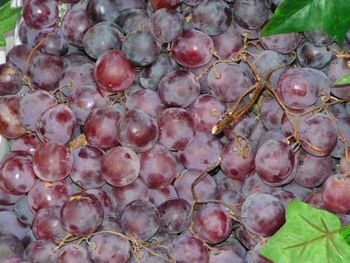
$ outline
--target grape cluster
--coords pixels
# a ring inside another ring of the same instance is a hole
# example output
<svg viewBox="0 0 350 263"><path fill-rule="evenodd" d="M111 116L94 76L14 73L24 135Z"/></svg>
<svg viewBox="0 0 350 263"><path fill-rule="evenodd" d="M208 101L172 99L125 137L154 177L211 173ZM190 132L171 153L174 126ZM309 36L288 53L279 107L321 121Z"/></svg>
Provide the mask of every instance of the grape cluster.
<svg viewBox="0 0 350 263"><path fill-rule="evenodd" d="M321 32L290 33L265 37L259 34L281 1L265 0L59 0L25 0L18 30L21 43L8 52L5 63L0 65L0 135L10 141L11 149L0 162L0 262L73 263L150 263L154 262L193 263L260 263L271 262L259 255L259 249L285 222L285 208L293 197L337 214L344 224L350 219L350 162L348 143L350 139L350 85L334 85L337 79L350 72L350 43L346 42L341 48Z"/></svg>

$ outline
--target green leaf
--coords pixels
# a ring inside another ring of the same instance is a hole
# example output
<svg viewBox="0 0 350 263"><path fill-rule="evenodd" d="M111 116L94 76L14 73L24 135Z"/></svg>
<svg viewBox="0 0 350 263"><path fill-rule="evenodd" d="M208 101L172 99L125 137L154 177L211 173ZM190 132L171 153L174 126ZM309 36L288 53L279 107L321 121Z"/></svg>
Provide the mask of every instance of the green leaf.
<svg viewBox="0 0 350 263"><path fill-rule="evenodd" d="M272 18L262 30L261 35L263 36L293 32L302 32L314 30L321 30L325 32L336 41L340 44L342 44L347 31L350 26L350 0L284 0L277 8Z"/></svg>
<svg viewBox="0 0 350 263"><path fill-rule="evenodd" d="M5 46L6 44L6 40L3 34L0 32L0 46Z"/></svg>
<svg viewBox="0 0 350 263"><path fill-rule="evenodd" d="M15 27L17 19L21 12L21 8L12 9L10 8L9 10L5 10L5 9L0 10L0 22L1 20L0 27L0 31L3 32L7 32L13 30ZM6 11L6 14L5 14L1 12ZM6 7L8 5L7 3Z"/></svg>
<svg viewBox="0 0 350 263"><path fill-rule="evenodd" d="M346 85L350 84L350 74L346 74L348 75L344 75L337 80L336 81L334 85Z"/></svg>
<svg viewBox="0 0 350 263"><path fill-rule="evenodd" d="M293 263L297 262L308 263L337 263L350 262L350 248L343 236L350 233L349 226L342 228L338 217L326 211L313 208L297 199L295 199L289 203L286 212L286 222L284 226L271 237L266 245L260 249L260 253L265 257L277 263Z"/></svg>
<svg viewBox="0 0 350 263"><path fill-rule="evenodd" d="M0 8L7 3L11 1L8 0L0 0Z"/></svg>

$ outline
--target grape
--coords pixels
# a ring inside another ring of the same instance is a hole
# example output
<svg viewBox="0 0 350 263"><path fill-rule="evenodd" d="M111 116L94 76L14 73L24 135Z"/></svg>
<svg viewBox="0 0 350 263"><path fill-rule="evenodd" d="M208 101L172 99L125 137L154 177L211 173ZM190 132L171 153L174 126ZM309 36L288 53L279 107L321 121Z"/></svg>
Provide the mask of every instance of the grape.
<svg viewBox="0 0 350 263"><path fill-rule="evenodd" d="M14 195L9 193L1 188L0 189L0 205L3 205L8 206L14 204L20 200L23 196L24 195Z"/></svg>
<svg viewBox="0 0 350 263"><path fill-rule="evenodd" d="M161 45L153 37L151 33L147 32L139 31L128 34L122 45L122 49L125 54L126 58L134 64L138 66L145 66L150 64L156 60L160 53Z"/></svg>
<svg viewBox="0 0 350 263"><path fill-rule="evenodd" d="M67 41L72 45L80 47L84 46L83 45L83 38L88 29L93 25L87 14L85 10L81 9L71 9L63 17L61 26L62 32Z"/></svg>
<svg viewBox="0 0 350 263"><path fill-rule="evenodd" d="M161 8L173 8L181 2L180 0L150 0L150 2L152 6L155 10L157 10Z"/></svg>
<svg viewBox="0 0 350 263"><path fill-rule="evenodd" d="M130 257L131 251L131 246L129 242L125 240L120 237L110 234L106 233L102 233L93 236L90 241L96 244L96 248L91 248L89 245L88 249L89 255L93 262L97 262L104 263L110 262L127 263Z"/></svg>
<svg viewBox="0 0 350 263"><path fill-rule="evenodd" d="M226 247L219 247L219 253L211 252L213 251L210 252L209 263L224 263L231 262L238 263L242 263L244 262L240 255L238 253L228 246Z"/></svg>
<svg viewBox="0 0 350 263"><path fill-rule="evenodd" d="M258 150L256 154L255 160L255 164L256 170L259 176L268 184L273 184L273 186L277 184L286 184L285 180L291 181L296 174L292 173L295 163L295 156L293 151L290 146L286 143L281 141L273 140L269 140L262 145Z"/></svg>
<svg viewBox="0 0 350 263"><path fill-rule="evenodd" d="M182 199L170 199L161 204L158 208L159 213L160 217L160 230L169 233L179 233L184 231L189 228L190 224L190 212L191 206L186 200Z"/></svg>
<svg viewBox="0 0 350 263"><path fill-rule="evenodd" d="M95 189L88 189L83 192L93 195L98 199L101 204L104 211L104 218L111 214L114 211L111 197L103 190L94 188Z"/></svg>
<svg viewBox="0 0 350 263"><path fill-rule="evenodd" d="M147 89L157 90L159 81L169 72L173 70L175 70L177 64L176 63L171 57L166 54L161 53L153 63L143 68L140 74L140 82L143 87Z"/></svg>
<svg viewBox="0 0 350 263"><path fill-rule="evenodd" d="M31 52L33 53L32 58L40 54L38 51L34 51L30 46L23 44L21 45L15 46L14 48L10 50L6 56L6 61L11 64L15 66L21 74L26 74L27 72L27 67L29 66L28 59L29 55Z"/></svg>
<svg viewBox="0 0 350 263"><path fill-rule="evenodd" d="M168 43L175 39L182 31L182 22L181 15L177 11L170 9L165 8L161 8L152 14L150 22L151 30L152 35L161 43Z"/></svg>
<svg viewBox="0 0 350 263"><path fill-rule="evenodd" d="M323 199L323 190L318 189L320 190L315 190L309 193L304 200L304 202L309 204L315 208L324 210L328 210L325 203Z"/></svg>
<svg viewBox="0 0 350 263"><path fill-rule="evenodd" d="M122 229L119 220L119 215L114 214L116 213L112 213L110 214L106 216L108 217L104 217L104 219L101 225L98 230L102 231L106 230L109 231L113 231L122 232Z"/></svg>
<svg viewBox="0 0 350 263"><path fill-rule="evenodd" d="M232 179L243 181L249 174L254 168L254 164L255 152L254 146L249 142L239 138L236 138L231 142L226 145L223 149L221 157L221 161L220 165L222 170L225 175Z"/></svg>
<svg viewBox="0 0 350 263"><path fill-rule="evenodd" d="M345 152L344 150L344 154L342 155L339 163L339 167L341 174L350 174L350 165L349 158L346 154L345 156ZM347 151L348 151L350 150L346 150Z"/></svg>
<svg viewBox="0 0 350 263"><path fill-rule="evenodd" d="M64 239L67 235L67 232L63 228L60 222L60 207L54 206L55 207L43 208L37 212L33 221L32 227L34 235L39 239L55 241Z"/></svg>
<svg viewBox="0 0 350 263"><path fill-rule="evenodd" d="M60 77L59 82L60 91L66 96L71 96L77 88L84 86L97 86L94 77L94 68L95 68L93 64L89 62L81 61L81 63L76 62L71 65L67 65Z"/></svg>
<svg viewBox="0 0 350 263"><path fill-rule="evenodd" d="M209 254L207 249L201 241L192 236L188 235L183 235L179 236L172 240L171 244L171 248L174 257L177 263L185 263L189 262L194 263L209 263Z"/></svg>
<svg viewBox="0 0 350 263"><path fill-rule="evenodd" d="M117 210L122 211L127 205L136 200L148 200L149 192L149 191L145 182L144 182L142 178L138 177L135 181L125 186L121 187L113 187L112 190L112 198L114 198L116 205Z"/></svg>
<svg viewBox="0 0 350 263"><path fill-rule="evenodd" d="M0 254L0 258L3 259L3 257L10 256L22 256L24 249L24 248L21 242L16 236L12 235L0 235L0 246L2 249ZM11 263L13 261L11 261L7 263Z"/></svg>
<svg viewBox="0 0 350 263"><path fill-rule="evenodd" d="M37 50L45 54L58 56L62 56L67 54L68 53L69 45L67 41L65 40L62 32L60 28L47 28L49 29L44 29L38 32L35 38L34 44L35 46L42 42Z"/></svg>
<svg viewBox="0 0 350 263"><path fill-rule="evenodd" d="M164 110L157 115L157 122L159 129L159 138L158 142L170 150L179 150L183 149L193 141L195 134L194 123L193 119L188 111L184 109L176 108L169 108Z"/></svg>
<svg viewBox="0 0 350 263"><path fill-rule="evenodd" d="M220 117L225 111L225 105L213 96L209 94L203 94L198 97L192 104L189 109L189 111L195 123L196 130L204 132L211 132L212 127L218 122Z"/></svg>
<svg viewBox="0 0 350 263"><path fill-rule="evenodd" d="M119 120L122 115L122 107L119 105L99 107L91 111L87 118L85 122L84 131L88 142L93 146L104 149L108 149L118 144L118 139L116 133L116 126Z"/></svg>
<svg viewBox="0 0 350 263"><path fill-rule="evenodd" d="M90 259L88 254L87 249L81 246L77 246L74 244L68 244L61 250L57 259L57 263L93 263Z"/></svg>
<svg viewBox="0 0 350 263"><path fill-rule="evenodd" d="M183 171L179 177L174 181L174 186L180 198L185 200L191 204L194 202L194 198L192 194L192 186L194 182L197 178L206 173L196 170L188 169ZM194 191L200 201L202 201L214 199L217 190L216 187L216 183L214 179L207 174L202 179L198 181L194 188Z"/></svg>
<svg viewBox="0 0 350 263"><path fill-rule="evenodd" d="M58 1L56 0L52 1L48 0L34 0L30 1L25 1L23 8L23 18L26 24L32 28L41 29L49 27L55 24L58 18Z"/></svg>
<svg viewBox="0 0 350 263"><path fill-rule="evenodd" d="M33 220L35 215L31 209L28 202L28 195L26 195L18 201L16 203L14 206L14 212L16 213L18 220L27 225L32 225Z"/></svg>
<svg viewBox="0 0 350 263"><path fill-rule="evenodd" d="M300 120L298 128L299 132L299 140L304 150L313 155L318 156L325 156L330 154L335 147L337 143L338 135L336 128L332 121L328 116L319 113L307 117Z"/></svg>
<svg viewBox="0 0 350 263"><path fill-rule="evenodd" d="M158 138L158 127L155 119L142 110L138 109L128 111L118 122L117 127L117 138L121 145L129 148L138 153L146 151L152 148L155 144Z"/></svg>
<svg viewBox="0 0 350 263"><path fill-rule="evenodd" d="M57 101L56 101L55 97L48 92L43 90L38 90L34 92L29 94L28 94L21 99L19 107L20 118L21 122L26 129L33 131L35 131L38 120L43 112L44 112L51 107L57 105Z"/></svg>
<svg viewBox="0 0 350 263"><path fill-rule="evenodd" d="M231 207L238 208L234 210L234 212L238 217L240 213L240 207L244 200L243 194L239 191L235 190L220 190L222 191L218 191L217 198L222 201L231 206ZM222 207L222 209L230 211L231 210L225 207ZM235 225L237 224L233 224L233 227L237 226Z"/></svg>
<svg viewBox="0 0 350 263"><path fill-rule="evenodd" d="M315 187L321 184L331 175L333 167L333 162L331 156L317 157L312 155L308 153L301 148L296 155L297 173L295 178L295 182L305 187Z"/></svg>
<svg viewBox="0 0 350 263"><path fill-rule="evenodd" d="M201 1L202 0L183 0L183 3L188 4L186 5L194 6L198 5Z"/></svg>
<svg viewBox="0 0 350 263"><path fill-rule="evenodd" d="M233 102L237 101L242 94L249 88L253 85L252 80L247 71L239 65L235 63L222 63L217 65L211 69L208 75L208 83L212 94L218 99L222 102Z"/></svg>
<svg viewBox="0 0 350 263"><path fill-rule="evenodd" d="M332 212L341 213L348 213L350 210L349 201L350 197L349 193L350 185L350 180L348 177L340 175L332 175L326 180L323 186L323 199L327 208Z"/></svg>
<svg viewBox="0 0 350 263"><path fill-rule="evenodd" d="M269 130L279 129L281 127L282 117L284 113L284 111L282 108L275 99L271 97L267 97L264 101L264 103L260 111L260 116L261 120L266 128Z"/></svg>
<svg viewBox="0 0 350 263"><path fill-rule="evenodd" d="M314 104L317 100L319 94L320 88L314 77L311 72L306 69L302 68L292 68L285 71L280 77L277 84L276 90L279 96L282 100L285 105L289 108L297 110L302 110Z"/></svg>
<svg viewBox="0 0 350 263"><path fill-rule="evenodd" d="M172 54L175 60L180 64L185 67L190 68L195 68L203 66L209 62L212 57L211 51L214 47L212 39L206 34L198 30L190 29L182 32L172 43Z"/></svg>
<svg viewBox="0 0 350 263"><path fill-rule="evenodd" d="M91 58L98 59L105 51L115 49L119 49L121 46L121 39L122 33L116 26L111 23L107 22L102 22L95 25L88 30L85 34L83 40L83 44L84 50ZM88 2L91 3L92 1ZM100 1L102 0L97 0Z"/></svg>
<svg viewBox="0 0 350 263"><path fill-rule="evenodd" d="M116 24L123 28L123 31L127 34L134 32L141 31L150 31L150 20L146 10L138 9L130 9L124 11L120 13L115 21Z"/></svg>
<svg viewBox="0 0 350 263"><path fill-rule="evenodd" d="M42 180L52 182L61 180L67 177L71 170L73 165L73 159L70 153L66 147L62 144L53 142L50 142L45 144L40 148L36 151L33 157L33 168L37 176Z"/></svg>
<svg viewBox="0 0 350 263"><path fill-rule="evenodd" d="M141 0L115 0L117 4L117 8L119 12L121 12L125 10L132 9L144 9L146 6L145 1Z"/></svg>
<svg viewBox="0 0 350 263"><path fill-rule="evenodd" d="M32 47L34 44L35 38L37 34L40 30L32 28L27 25L23 19L19 24L18 35L19 38L22 43Z"/></svg>
<svg viewBox="0 0 350 263"><path fill-rule="evenodd" d="M117 5L116 1L112 0L89 0L88 5L87 3L86 11L90 19L96 23L99 22L107 20L108 21L114 19L118 13L117 10L118 5ZM104 39L99 39L102 40Z"/></svg>
<svg viewBox="0 0 350 263"><path fill-rule="evenodd" d="M322 31L310 31L308 32L304 32L304 36L317 47L322 47L330 45L333 41L334 40L327 35L327 34Z"/></svg>
<svg viewBox="0 0 350 263"><path fill-rule="evenodd" d="M350 72L349 68L347 67L348 61L348 59L342 58L336 58L332 60L328 66L327 70L327 74L332 84L331 91L332 94L337 97L344 99L349 99L350 97L349 89L349 85L342 85L336 86L334 85L335 81L342 77Z"/></svg>
<svg viewBox="0 0 350 263"><path fill-rule="evenodd" d="M236 31L234 27L230 26L226 31L218 35L212 37L215 50L216 51L218 56L222 58L227 59L231 58L240 51L243 47L243 42L241 37L239 33Z"/></svg>
<svg viewBox="0 0 350 263"><path fill-rule="evenodd" d="M16 215L13 211L0 211L0 235L13 235L17 237L18 239L22 240L27 234L30 230L30 227L24 224L20 221L18 219Z"/></svg>
<svg viewBox="0 0 350 263"><path fill-rule="evenodd" d="M288 33L284 34L281 34L263 37L260 37L260 42L265 49L273 50L284 54L288 53L292 51L298 47L301 41L302 35L299 33Z"/></svg>
<svg viewBox="0 0 350 263"><path fill-rule="evenodd" d="M29 76L31 86L36 89L43 89L48 91L52 91L56 89L58 85L60 76L63 71L63 60L59 57L45 54L41 54L32 57L31 61L28 68L29 70L28 74Z"/></svg>
<svg viewBox="0 0 350 263"><path fill-rule="evenodd" d="M293 193L282 189L278 189L278 190L272 192L271 194L279 199L284 207L286 209L289 202L296 198L296 197Z"/></svg>
<svg viewBox="0 0 350 263"><path fill-rule="evenodd" d="M62 224L64 229L75 236L82 236L93 233L99 226L102 222L104 213L101 203L99 201L94 195L82 192L71 195L62 206L61 212L61 216L60 220Z"/></svg>
<svg viewBox="0 0 350 263"><path fill-rule="evenodd" d="M260 77L264 77L264 78L275 69L282 66L287 64L291 59L289 55L279 53L279 52L271 50L263 50L258 53L258 54L252 61ZM272 74L269 80L270 80L270 83L273 78L273 77L279 72L277 71L273 73Z"/></svg>
<svg viewBox="0 0 350 263"><path fill-rule="evenodd" d="M35 174L33 170L33 165L31 159L28 157L15 156L15 157L4 160L1 165L0 176L0 187L11 194L20 195L27 193L32 187L36 179Z"/></svg>
<svg viewBox="0 0 350 263"><path fill-rule="evenodd" d="M178 151L179 160L185 167L189 169L193 169L205 171L213 168L218 165L222 151L222 147L217 137L207 133L197 132L195 136L193 141L184 149Z"/></svg>
<svg viewBox="0 0 350 263"><path fill-rule="evenodd" d="M1 136L6 137L4 138L14 139L26 133L25 129L22 125L20 119L20 115L19 111L20 101L19 97L15 96L4 96L0 98L0 132Z"/></svg>
<svg viewBox="0 0 350 263"><path fill-rule="evenodd" d="M229 27L232 21L232 12L229 7L227 3L222 0L203 0L194 8L192 22L194 27L210 35L217 35L225 32Z"/></svg>
<svg viewBox="0 0 350 263"><path fill-rule="evenodd" d="M233 15L234 21L242 27L246 29L257 29L263 26L269 17L269 11L268 6L265 0L260 1L254 0L236 0L233 6Z"/></svg>
<svg viewBox="0 0 350 263"><path fill-rule="evenodd" d="M309 42L304 42L297 50L297 58L300 65L304 67L310 67L318 69L324 68L331 60L332 56L332 52L328 51L326 47L317 47L312 44Z"/></svg>
<svg viewBox="0 0 350 263"><path fill-rule="evenodd" d="M243 224L247 229L249 231L257 235L265 236L269 236L275 233L285 222L285 211L283 206L279 199L269 194L263 193L255 194L248 197L244 202L242 206L241 212L241 216Z"/></svg>
<svg viewBox="0 0 350 263"><path fill-rule="evenodd" d="M121 216L121 224L123 229L126 234L134 236L137 240L146 241L153 237L158 230L159 226L159 213L156 207L151 203L147 201L140 200L136 200L131 203L125 207Z"/></svg>
<svg viewBox="0 0 350 263"><path fill-rule="evenodd" d="M164 247L158 247L156 246L147 248L154 252L152 253L144 248L141 248L139 251L138 256L138 261L135 261L135 258L131 258L133 259L129 262L132 263L137 263L135 262L144 263L164 263L171 262L170 259L168 249L162 248ZM155 252L157 255L157 256L154 254Z"/></svg>
<svg viewBox="0 0 350 263"><path fill-rule="evenodd" d="M6 63L4 64L0 64L0 96L11 95L13 95L17 93L21 88L21 77L20 73L16 68L15 66L10 64L11 63Z"/></svg>
<svg viewBox="0 0 350 263"><path fill-rule="evenodd" d="M229 192L242 193L243 182L238 180L232 179L224 175L224 174L221 169L212 177L214 178L217 185L217 187L219 195L221 194L219 193Z"/></svg>
<svg viewBox="0 0 350 263"><path fill-rule="evenodd" d="M76 119L74 114L72 110L67 106L62 104L57 105L53 106L42 113L38 120L36 124L36 133L39 139L44 142L56 142L64 144L68 143L73 133L74 129L76 125Z"/></svg>
<svg viewBox="0 0 350 263"><path fill-rule="evenodd" d="M119 50L115 49L104 52L99 58L96 63L95 71L94 73L96 81L100 88L108 92L113 93L126 90L132 83L134 79L135 75L135 70L134 68L125 57L123 52Z"/></svg>
<svg viewBox="0 0 350 263"><path fill-rule="evenodd" d="M73 93L67 98L67 104L75 115L77 123L83 126L90 112L94 109L98 107L106 106L108 102L106 98L103 95L101 91L93 87L87 86L83 86L81 87L77 87Z"/></svg>
<svg viewBox="0 0 350 263"><path fill-rule="evenodd" d="M101 171L101 159L104 153L99 149L95 147L91 146L83 146L72 151L73 162L73 166L70 174L70 178L80 187L85 189L90 188L98 188L102 186L105 182L102 176Z"/></svg>
<svg viewBox="0 0 350 263"><path fill-rule="evenodd" d="M160 99L158 95L159 94L154 91L149 89L142 89L135 92L128 96L127 95L126 106L128 110L133 110L138 109L142 110L146 113L155 118L158 113L165 109L165 105L163 103Z"/></svg>
<svg viewBox="0 0 350 263"><path fill-rule="evenodd" d="M54 206L62 206L65 201L71 193L72 191L71 187L64 181L59 181L51 183L42 181L37 179L32 188L28 194L28 203L32 211L35 213L41 209Z"/></svg>
<svg viewBox="0 0 350 263"><path fill-rule="evenodd" d="M283 189L288 191L294 194L298 199L303 200L312 192L312 190L308 188L303 187L299 185L293 181L292 182L284 186L283 185Z"/></svg>
<svg viewBox="0 0 350 263"><path fill-rule="evenodd" d="M230 218L226 215L224 210L222 209L220 205L214 204L206 204L199 207L197 211L195 211L193 220L194 224L194 231L199 238L203 241L207 243L214 244L219 243L223 241L228 237L231 232L232 228L232 223Z"/></svg>
<svg viewBox="0 0 350 263"><path fill-rule="evenodd" d="M53 242L41 240L40 240L30 243L29 245L26 249L24 253L24 258L29 261L32 262L36 262L57 263L57 259L58 255L59 254L55 253L54 249L56 246Z"/></svg>
<svg viewBox="0 0 350 263"><path fill-rule="evenodd" d="M176 160L168 150L164 146L156 144L153 148L139 155L140 159L140 175L146 183L150 188L160 188L167 187L174 179L176 175Z"/></svg>
<svg viewBox="0 0 350 263"><path fill-rule="evenodd" d="M103 178L110 184L114 186L120 187L125 186L135 181L138 176L140 169L140 163L139 158L135 152L128 148L119 146L110 149L102 158L101 163L101 170Z"/></svg>
<svg viewBox="0 0 350 263"><path fill-rule="evenodd" d="M170 185L168 186L163 188L157 189L149 189L149 199L154 205L158 207L163 203L169 200L174 199L178 199L178 195L174 187L175 186Z"/></svg>
<svg viewBox="0 0 350 263"><path fill-rule="evenodd" d="M195 76L191 73L187 71L172 71L165 75L160 81L158 86L158 90L159 96L163 103L170 107L178 107L185 108L189 106L198 96L200 92L200 84L196 81Z"/></svg>
<svg viewBox="0 0 350 263"><path fill-rule="evenodd" d="M259 250L262 246L262 245L259 241L247 254L246 259L245 257L246 263L271 263L273 262L269 260L262 256L259 252Z"/></svg>

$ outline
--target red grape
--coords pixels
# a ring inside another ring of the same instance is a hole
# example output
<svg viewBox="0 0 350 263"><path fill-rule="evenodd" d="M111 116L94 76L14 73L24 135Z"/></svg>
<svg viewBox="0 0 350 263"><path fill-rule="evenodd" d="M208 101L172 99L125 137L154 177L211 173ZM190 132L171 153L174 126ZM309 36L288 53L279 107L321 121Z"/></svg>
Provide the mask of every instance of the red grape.
<svg viewBox="0 0 350 263"><path fill-rule="evenodd" d="M7 63L3 64L0 64L0 95L2 96L9 95L13 95L17 93L21 88L21 77L20 73L16 68L15 66L10 64L11 63Z"/></svg>
<svg viewBox="0 0 350 263"><path fill-rule="evenodd" d="M207 249L201 241L192 236L188 235L181 235L172 240L171 247L174 257L177 263L186 263L190 262L193 263L209 263L209 254Z"/></svg>
<svg viewBox="0 0 350 263"><path fill-rule="evenodd" d="M323 191L323 199L327 208L332 211L338 213L348 213L350 210L350 178L340 175L331 175L325 182L323 186L324 190Z"/></svg>
<svg viewBox="0 0 350 263"><path fill-rule="evenodd" d="M25 1L23 9L23 18L26 24L32 28L41 29L49 27L53 25L57 22L58 16L58 0L32 0L30 1Z"/></svg>
<svg viewBox="0 0 350 263"><path fill-rule="evenodd" d="M103 53L96 62L95 73L94 73L97 84L104 90L108 92L113 93L126 90L132 83L134 79L135 75L135 69L125 57L123 52L119 50L115 49L116 50L110 50Z"/></svg>
<svg viewBox="0 0 350 263"><path fill-rule="evenodd" d="M125 186L135 181L138 176L140 169L140 163L139 158L135 152L128 148L119 146L110 149L102 158L101 163L101 170L103 178L110 184L114 186L121 187Z"/></svg>
<svg viewBox="0 0 350 263"><path fill-rule="evenodd" d="M99 226L102 222L104 214L102 206L100 202L94 195L82 192L71 195L62 206L60 220L62 224L64 229L70 233L76 236L82 236L93 233Z"/></svg>
<svg viewBox="0 0 350 263"><path fill-rule="evenodd" d="M208 63L212 57L211 50L214 48L212 39L206 34L198 30L190 29L191 30L186 30L175 39L172 43L172 50L174 59L180 64L188 68L193 68L200 67Z"/></svg>
<svg viewBox="0 0 350 263"><path fill-rule="evenodd" d="M33 157L33 168L37 176L42 180L52 182L61 180L67 177L71 170L73 165L73 159L70 152L68 150L63 144L52 142L50 142L45 144L40 148L36 151Z"/></svg>
<svg viewBox="0 0 350 263"><path fill-rule="evenodd" d="M25 134L26 132L25 128L22 125L20 119L20 115L19 111L20 101L19 97L15 96L4 96L0 98L0 134L6 138L13 139Z"/></svg>

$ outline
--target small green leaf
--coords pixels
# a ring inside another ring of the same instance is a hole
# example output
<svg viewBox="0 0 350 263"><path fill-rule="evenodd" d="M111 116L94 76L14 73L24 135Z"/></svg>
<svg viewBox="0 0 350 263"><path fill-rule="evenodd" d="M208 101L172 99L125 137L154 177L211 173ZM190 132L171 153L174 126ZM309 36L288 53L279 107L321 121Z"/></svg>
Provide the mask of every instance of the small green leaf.
<svg viewBox="0 0 350 263"><path fill-rule="evenodd" d="M350 0L284 0L277 8L272 18L263 29L261 33L262 36L294 32L302 32L314 30L321 30L325 32L336 41L340 44L342 44L344 40L347 31L350 26Z"/></svg>
<svg viewBox="0 0 350 263"><path fill-rule="evenodd" d="M0 32L0 46L6 46L6 40L3 34Z"/></svg>
<svg viewBox="0 0 350 263"><path fill-rule="evenodd" d="M0 0L0 8L7 3L11 1L8 0Z"/></svg>
<svg viewBox="0 0 350 263"><path fill-rule="evenodd" d="M0 6L0 21L1 21L7 18L8 17L13 16L11 15L15 12L21 11L21 8L16 8L12 9L11 6L10 1L9 1L5 4Z"/></svg>
<svg viewBox="0 0 350 263"><path fill-rule="evenodd" d="M270 238L267 244L260 249L260 253L265 257L277 263L292 263L296 262L309 263L335 263L350 262L350 248L346 241L341 233L348 235L350 231L349 226L342 228L338 216L325 211L313 208L297 199L295 199L289 203L286 212L286 224Z"/></svg>
<svg viewBox="0 0 350 263"><path fill-rule="evenodd" d="M2 32L6 32L11 31L15 28L16 22L21 11L20 9L14 9L12 14L4 19L2 21L1 19L0 30Z"/></svg>
<svg viewBox="0 0 350 263"><path fill-rule="evenodd" d="M350 84L350 74L346 74L348 75L344 75L337 80L336 79L335 85L346 85Z"/></svg>

